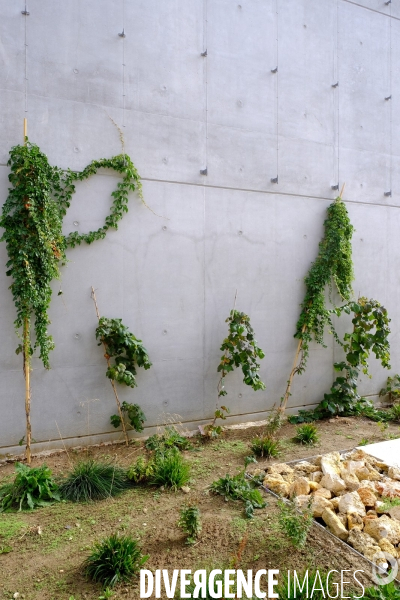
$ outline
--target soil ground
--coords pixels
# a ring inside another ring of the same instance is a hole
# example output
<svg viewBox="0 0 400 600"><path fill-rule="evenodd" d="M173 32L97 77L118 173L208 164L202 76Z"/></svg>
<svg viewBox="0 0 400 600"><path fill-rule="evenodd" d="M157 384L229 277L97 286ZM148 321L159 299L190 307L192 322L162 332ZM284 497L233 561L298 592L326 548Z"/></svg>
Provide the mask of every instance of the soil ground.
<svg viewBox="0 0 400 600"><path fill-rule="evenodd" d="M12 551L0 555L0 598L12 598L15 592L27 600L97 600L101 595L101 588L89 582L82 576L80 567L94 542L116 531L129 533L140 539L143 552L151 556L144 567L151 570L163 568L169 569L229 568L241 547L241 559L236 568L256 570L260 569L301 570L307 568L365 570L361 578L367 585L371 584L369 563L351 552L349 548L328 536L316 526L312 526L306 546L301 551L294 550L287 538L278 530L276 501L272 496L266 495L267 508L256 511L256 518L249 520L244 518L243 505L209 493L208 487L214 481L227 473L232 475L243 469L245 457L250 454L250 440L264 428L257 426L245 429L226 430L219 439L205 443L194 438L194 449L183 453L191 465L190 493L161 491L156 488L136 487L116 498L89 504L62 503L28 512L0 514L0 549L7 548ZM292 441L296 427L286 423L278 433L284 446L279 461L289 461L337 450L348 449L363 443L372 443L400 436L400 427L391 423L387 429L362 417L318 422L320 442L314 447L300 446ZM46 460L35 458L31 466L38 466L44 462L52 469L55 476L61 476L69 471L73 462L87 456L102 460L110 460L127 468L145 449L141 441L127 447L119 444L96 447L49 456ZM180 507L189 499L197 504L201 510L203 529L198 543L192 547L185 545L184 535L177 526ZM116 588L114 598L139 599L138 581L134 579L130 585ZM0 466L0 484L12 480L15 465L8 463ZM36 533L39 525L42 533Z"/></svg>

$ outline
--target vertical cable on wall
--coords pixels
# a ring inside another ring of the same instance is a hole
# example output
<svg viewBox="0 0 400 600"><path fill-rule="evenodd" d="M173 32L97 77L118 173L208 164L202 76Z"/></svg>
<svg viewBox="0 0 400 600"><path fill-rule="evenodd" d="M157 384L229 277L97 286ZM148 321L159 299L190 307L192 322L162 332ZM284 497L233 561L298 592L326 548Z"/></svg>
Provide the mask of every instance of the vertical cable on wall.
<svg viewBox="0 0 400 600"><path fill-rule="evenodd" d="M279 180L279 67L279 0L275 0L275 12L276 34L276 64L275 68L271 69L271 73L275 74L275 116L276 138L276 177L271 178L271 182L277 184Z"/></svg>
<svg viewBox="0 0 400 600"><path fill-rule="evenodd" d="M24 103L24 107L25 119L27 118L28 106L28 78L27 55L27 47L28 49L27 40L27 17L30 15L25 2L25 9L20 13L25 16L24 33L24 80L25 78L24 85L24 97L25 95Z"/></svg>
<svg viewBox="0 0 400 600"><path fill-rule="evenodd" d="M125 127L125 65L125 36L126 38L125 29L125 0L122 0L122 32L118 34L122 39L122 126Z"/></svg>
<svg viewBox="0 0 400 600"><path fill-rule="evenodd" d="M384 196L392 196L392 169L393 165L392 150L392 88L392 12L391 8L392 4L389 3L389 66L389 95L384 100L389 102L389 166L389 186L388 191L385 191Z"/></svg>
<svg viewBox="0 0 400 600"><path fill-rule="evenodd" d="M208 49L207 45L208 41L207 35L208 23L208 0L203 0L203 52L200 53L204 60L204 65L203 69L204 77L205 110L205 133L206 137L205 142L205 163L204 168L200 169L200 174L204 175L208 175Z"/></svg>
<svg viewBox="0 0 400 600"><path fill-rule="evenodd" d="M334 155L334 176L336 180L335 183L331 186L332 190L339 190L340 180L340 102L339 89L340 91L339 82L339 0L336 0L336 16L335 39L335 47L333 61L333 77L334 81L332 85L334 97L333 105L335 138L334 146L335 150Z"/></svg>

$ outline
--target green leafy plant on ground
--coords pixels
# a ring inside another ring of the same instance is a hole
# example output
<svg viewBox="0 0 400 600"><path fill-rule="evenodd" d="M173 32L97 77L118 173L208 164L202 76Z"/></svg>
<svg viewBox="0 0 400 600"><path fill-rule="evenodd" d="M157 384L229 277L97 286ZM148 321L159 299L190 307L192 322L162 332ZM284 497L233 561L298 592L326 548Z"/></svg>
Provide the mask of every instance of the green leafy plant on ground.
<svg viewBox="0 0 400 600"><path fill-rule="evenodd" d="M153 460L146 460L143 456L139 456L135 462L131 466L128 470L127 475L129 480L136 484L143 484L148 483L154 471L154 465Z"/></svg>
<svg viewBox="0 0 400 600"><path fill-rule="evenodd" d="M156 454L153 463L153 470L148 483L161 487L162 486L176 490L187 484L190 478L190 466L188 462L184 460L180 452L174 447L162 453Z"/></svg>
<svg viewBox="0 0 400 600"><path fill-rule="evenodd" d="M294 438L295 441L301 444L308 445L314 445L319 442L320 437L316 425L312 423L308 423L310 424L306 424L299 426L296 430L296 434Z"/></svg>
<svg viewBox="0 0 400 600"><path fill-rule="evenodd" d="M189 504L181 508L180 512L180 516L178 521L178 525L183 531L187 535L186 542L189 546L195 544L202 530L200 509L196 506L192 504Z"/></svg>
<svg viewBox="0 0 400 600"><path fill-rule="evenodd" d="M120 536L114 534L95 544L90 555L83 563L83 570L84 574L94 581L99 583L105 587L113 587L118 583L127 582L131 580L133 576L138 574L141 568L148 559L149 555L143 555L137 541L130 536Z"/></svg>
<svg viewBox="0 0 400 600"><path fill-rule="evenodd" d="M357 389L357 381L360 371L369 376L368 359L372 352L381 363L384 368L390 369L390 346L388 338L390 332L389 325L390 320L386 309L375 300L362 297L357 302L353 302L339 309L334 309L337 314L344 312L348 314L353 313L353 333L345 333L343 347L346 354L346 361L339 362L334 364L335 371L343 371L345 375L340 375L333 384L330 393L324 395L324 398L317 408L328 415L342 413L349 414L356 413L362 410L366 400L359 395Z"/></svg>
<svg viewBox="0 0 400 600"><path fill-rule="evenodd" d="M162 434L156 434L148 438L145 443L145 446L147 450L158 452L163 452L167 449L174 447L178 448L180 450L188 450L193 447L191 441L187 437L180 434L176 427L172 426L166 426Z"/></svg>
<svg viewBox="0 0 400 600"><path fill-rule="evenodd" d="M272 437L267 435L263 437L255 437L251 442L251 449L255 455L260 457L264 457L268 459L278 457L281 453L281 446L280 442Z"/></svg>
<svg viewBox="0 0 400 600"><path fill-rule="evenodd" d="M392 377L388 377L385 387L381 389L379 393L379 397L383 398L387 398L388 402L391 404L395 403L398 400L400 400L400 375L396 374Z"/></svg>
<svg viewBox="0 0 400 600"><path fill-rule="evenodd" d="M383 495L382 499L383 505L381 508L382 511L387 512L392 508L397 507L395 506L400 506L400 498L392 497L394 498L388 497L384 497Z"/></svg>
<svg viewBox="0 0 400 600"><path fill-rule="evenodd" d="M129 483L125 471L121 468L114 465L99 463L91 459L77 463L67 477L60 484L60 493L64 498L73 502L86 502L100 500L118 495L129 487Z"/></svg>
<svg viewBox="0 0 400 600"><path fill-rule="evenodd" d="M254 391L265 389L265 385L261 380L259 376L260 365L259 361L265 356L264 352L260 349L255 338L254 331L250 322L250 317L244 313L233 309L226 321L229 325L229 333L221 345L220 350L224 352L217 370L221 375L218 385L218 399L228 394L225 388L225 379L227 374L240 366L244 375L243 380L245 384L251 386ZM229 409L225 406L217 407L212 424L203 427L205 434L210 437L216 437L220 434L222 430L221 426L215 425L217 419L225 419Z"/></svg>
<svg viewBox="0 0 400 600"><path fill-rule="evenodd" d="M212 492L224 496L226 500L241 501L244 503L245 514L247 518L252 518L254 515L254 509L260 509L265 507L266 503L260 491L254 488L246 478L244 472L241 472L234 476L227 475L212 483L210 488Z"/></svg>
<svg viewBox="0 0 400 600"><path fill-rule="evenodd" d="M138 404L134 404L128 403L124 401L121 406L121 411L124 419L125 417L132 428L132 429L139 432L143 431L144 427L144 423L146 419L144 414L142 410ZM112 415L110 418L112 425L117 429L122 423L120 415Z"/></svg>
<svg viewBox="0 0 400 600"><path fill-rule="evenodd" d="M40 506L44 506L61 500L58 487L52 476L51 470L44 464L40 467L32 468L22 463L17 462L15 466L16 476L13 482L8 484L3 485L0 489L0 512L9 511L17 509L20 511L24 509L33 509Z"/></svg>
<svg viewBox="0 0 400 600"><path fill-rule="evenodd" d="M288 501L278 500L278 506L279 510L278 521L279 526L282 532L286 534L293 546L297 549L303 548L306 542L308 534L313 522L313 515L310 501L309 506L302 510L297 508L294 502Z"/></svg>

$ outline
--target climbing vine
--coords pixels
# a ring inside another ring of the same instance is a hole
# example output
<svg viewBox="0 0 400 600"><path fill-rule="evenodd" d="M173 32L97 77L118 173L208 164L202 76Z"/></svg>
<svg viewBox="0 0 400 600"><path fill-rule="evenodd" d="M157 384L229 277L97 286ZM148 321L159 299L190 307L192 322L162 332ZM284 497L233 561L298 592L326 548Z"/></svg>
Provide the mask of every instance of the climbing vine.
<svg viewBox="0 0 400 600"><path fill-rule="evenodd" d="M133 388L137 386L136 377L137 372L136 367L142 367L146 370L152 366L146 349L143 345L142 341L136 338L123 323L121 319L109 319L104 317L100 317L98 326L96 330L96 337L99 341L99 345L103 344L105 348L105 355L108 365L106 376L113 382L115 381ZM142 411L138 405L123 402L118 415L111 415L111 424L116 428L122 424L122 420L126 415L131 426L137 431L142 431L145 417ZM113 358L113 364L109 361Z"/></svg>
<svg viewBox="0 0 400 600"><path fill-rule="evenodd" d="M346 354L346 361L334 363L334 370L344 373L337 377L331 388L330 393L324 395L323 399L318 408L323 414L333 414L342 413L351 414L354 410L358 411L358 405L366 400L360 396L357 389L357 381L361 371L370 377L368 359L372 352L381 363L384 368L390 369L390 346L388 338L390 332L389 325L390 320L386 309L375 300L362 297L356 302L352 302L340 308L335 309L336 314L343 312L348 314L353 313L353 333L345 333L343 347Z"/></svg>
<svg viewBox="0 0 400 600"><path fill-rule="evenodd" d="M245 384L251 386L255 391L265 389L265 385L259 377L260 364L257 360L264 358L265 354L259 347L254 336L254 331L251 325L249 316L244 313L233 309L226 320L229 324L229 333L221 345L220 350L224 352L217 370L221 375L218 385L218 398L228 395L225 389L225 381L226 375L237 367L241 367L244 376L243 381ZM213 422L205 428L206 433L211 437L216 437L221 431L221 427L215 425L216 419L226 419L226 413L229 413L229 408L222 406L216 409Z"/></svg>
<svg viewBox="0 0 400 600"><path fill-rule="evenodd" d="M354 277L353 270L351 240L354 229L350 221L347 210L340 196L327 208L327 217L324 223L324 236L319 245L319 253L305 278L306 292L304 299L301 305L301 312L297 323L295 336L299 341L293 367L288 380L285 394L281 399L280 413L284 411L289 397L293 378L296 373L303 373L306 367L310 343L314 338L317 343L324 345L323 338L326 326L328 325L337 342L341 344L341 340L337 336L332 321L332 311L327 308L325 298L326 290L332 291L332 283L334 283L337 290L343 300L349 301L352 293L351 283Z"/></svg>
<svg viewBox="0 0 400 600"><path fill-rule="evenodd" d="M48 314L52 293L51 286L52 280L59 277L59 265L66 263L66 248L85 242L89 244L96 240L104 238L109 228L118 228L118 223L127 209L129 191L137 190L141 196L140 178L130 158L124 154L108 159L103 159L90 163L82 172L64 171L58 167L50 165L45 154L25 136L25 144L11 148L8 164L10 168L9 180L11 185L0 219L0 226L5 229L0 241L6 242L8 256L7 273L13 280L10 287L18 316L14 323L18 337L22 340L16 351L24 354L24 368L26 380L27 446L27 457L30 462L30 405L29 382L30 360L35 349L39 347L39 356L45 368L49 368L49 355L54 346L54 342L47 329L50 322ZM123 175L122 181L117 184L117 188L112 194L113 200L110 212L101 228L85 234L71 233L64 237L62 233L62 221L75 191L75 182L83 180L96 173L99 168L110 168ZM31 317L34 317L35 342L31 341Z"/></svg>
<svg viewBox="0 0 400 600"><path fill-rule="evenodd" d="M353 269L351 240L354 229L350 222L347 209L339 196L327 209L327 218L324 223L325 235L319 245L319 253L305 278L306 292L304 299L301 305L301 312L296 327L295 337L302 340L302 359L297 373L304 373L309 352L309 344L313 337L317 343L324 345L323 338L325 329L328 325L337 339L331 318L331 311L326 307L325 298L326 289L331 287L333 281L342 299L349 301L352 293L351 283L354 277Z"/></svg>

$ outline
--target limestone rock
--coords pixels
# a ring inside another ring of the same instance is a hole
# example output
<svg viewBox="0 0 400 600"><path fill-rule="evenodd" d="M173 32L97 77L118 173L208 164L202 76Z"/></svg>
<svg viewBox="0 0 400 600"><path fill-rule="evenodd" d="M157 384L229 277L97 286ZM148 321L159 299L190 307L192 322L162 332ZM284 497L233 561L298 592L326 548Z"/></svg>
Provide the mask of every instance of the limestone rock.
<svg viewBox="0 0 400 600"><path fill-rule="evenodd" d="M348 472L351 473L355 474L356 472L357 471L365 467L365 461L345 460L343 464L342 468Z"/></svg>
<svg viewBox="0 0 400 600"><path fill-rule="evenodd" d="M322 456L321 461L321 469L324 475L340 475L341 464L340 463L340 454L337 452L333 452Z"/></svg>
<svg viewBox="0 0 400 600"><path fill-rule="evenodd" d="M298 471L302 471L309 474L312 473L317 472L321 469L317 466L312 464L307 461L301 461L295 465L295 470Z"/></svg>
<svg viewBox="0 0 400 600"><path fill-rule="evenodd" d="M400 497L400 482L393 480L387 480L383 482L375 482L375 488L379 494L386 497Z"/></svg>
<svg viewBox="0 0 400 600"><path fill-rule="evenodd" d="M347 525L347 514L339 513L336 514L336 515L346 529L348 528Z"/></svg>
<svg viewBox="0 0 400 600"><path fill-rule="evenodd" d="M265 470L270 474L277 474L281 475L286 474L290 474L294 472L293 468L290 466L284 463L275 463L273 464L269 464L267 465Z"/></svg>
<svg viewBox="0 0 400 600"><path fill-rule="evenodd" d="M335 493L339 492L346 489L346 485L341 477L336 473L332 474L328 473L323 476L320 483L322 487L327 489Z"/></svg>
<svg viewBox="0 0 400 600"><path fill-rule="evenodd" d="M364 517L363 518L364 525L368 522L375 519L378 519L378 516L373 514L369 514Z"/></svg>
<svg viewBox="0 0 400 600"><path fill-rule="evenodd" d="M345 514L349 513L353 514L354 513L358 514L362 517L366 516L366 512L365 507L360 498L357 492L350 492L340 497L339 504L339 512Z"/></svg>
<svg viewBox="0 0 400 600"><path fill-rule="evenodd" d="M336 514L330 509L326 507L322 514L322 518L332 533L340 539L346 541L349 535L349 533L346 528Z"/></svg>
<svg viewBox="0 0 400 600"><path fill-rule="evenodd" d="M365 466L362 467L358 469L354 472L358 479L361 481L370 479L370 473L369 469Z"/></svg>
<svg viewBox="0 0 400 600"><path fill-rule="evenodd" d="M400 522L400 506L395 506L389 510L389 514L391 517L391 518L396 520Z"/></svg>
<svg viewBox="0 0 400 600"><path fill-rule="evenodd" d="M310 502L311 498L309 495L299 495L295 497L293 501L297 508L301 510L303 510L307 508Z"/></svg>
<svg viewBox="0 0 400 600"><path fill-rule="evenodd" d="M371 459L373 457L371 457L361 449L357 449L351 453L349 457L350 459L355 461L359 461L367 459Z"/></svg>
<svg viewBox="0 0 400 600"><path fill-rule="evenodd" d="M326 508L331 508L329 509L333 510L333 506L331 502L327 499L323 497L314 495L312 498L312 507L313 515L315 518L319 517L320 518Z"/></svg>
<svg viewBox="0 0 400 600"><path fill-rule="evenodd" d="M367 469L368 467L369 473L368 479L371 481L379 481L382 479L382 475L380 474L378 470L377 470L373 467L367 463L366 464Z"/></svg>
<svg viewBox="0 0 400 600"><path fill-rule="evenodd" d="M376 517L378 516L376 511L372 509L371 509L367 511L367 516L371 516L372 515Z"/></svg>
<svg viewBox="0 0 400 600"><path fill-rule="evenodd" d="M333 496L332 495L331 491L323 487L320 487L319 489L312 493L315 497L317 496L329 499Z"/></svg>
<svg viewBox="0 0 400 600"><path fill-rule="evenodd" d="M347 527L349 531L350 531L355 528L362 530L364 526L363 520L361 516L359 514L355 513L349 513L351 514L347 514Z"/></svg>
<svg viewBox="0 0 400 600"><path fill-rule="evenodd" d="M294 496L307 495L310 493L310 485L308 481L305 477L301 477L297 479L290 485L289 492L290 497Z"/></svg>
<svg viewBox="0 0 400 600"><path fill-rule="evenodd" d="M339 497L335 497L330 500L330 501L333 506L334 510L338 510L340 498Z"/></svg>
<svg viewBox="0 0 400 600"><path fill-rule="evenodd" d="M388 515L384 515L377 519L373 519L365 522L364 531L373 537L377 542L382 538L386 538L393 544L398 544L400 541L400 522L387 516Z"/></svg>
<svg viewBox="0 0 400 600"><path fill-rule="evenodd" d="M369 535L362 531L357 528L353 528L349 533L348 539L348 543L356 550L362 554L370 560L373 560L376 555L382 552L380 547L374 539Z"/></svg>
<svg viewBox="0 0 400 600"><path fill-rule="evenodd" d="M389 467L388 472L388 476L393 479L395 480L399 480L400 482L400 468L396 467Z"/></svg>
<svg viewBox="0 0 400 600"><path fill-rule="evenodd" d="M380 469L384 471L388 471L389 467L387 464L379 461L377 461L375 465L375 467Z"/></svg>
<svg viewBox="0 0 400 600"><path fill-rule="evenodd" d="M357 490L360 486L360 482L356 475L344 469L341 469L341 476L343 480L345 483L346 487L349 491L353 491Z"/></svg>
<svg viewBox="0 0 400 600"><path fill-rule="evenodd" d="M264 486L265 486L273 492L281 496L285 497L289 497L289 484L283 480L282 476L278 474L274 475L267 475L263 482Z"/></svg>
<svg viewBox="0 0 400 600"><path fill-rule="evenodd" d="M312 473L311 472L309 479L314 482L320 483L321 479L322 479L323 475L322 471L317 471Z"/></svg>
<svg viewBox="0 0 400 600"><path fill-rule="evenodd" d="M321 488L320 484L314 481L308 481L311 493L316 491Z"/></svg>
<svg viewBox="0 0 400 600"><path fill-rule="evenodd" d="M388 512L386 508L385 507L385 503L381 501L377 500L375 503L374 507L376 512L379 514L383 514Z"/></svg>
<svg viewBox="0 0 400 600"><path fill-rule="evenodd" d="M376 500L377 500L376 496L370 488L362 487L357 490L357 494L358 494L364 506L375 506Z"/></svg>
<svg viewBox="0 0 400 600"><path fill-rule="evenodd" d="M380 545L381 550L388 553L395 558L399 558L399 552L387 538L383 538L378 541L379 547Z"/></svg>

